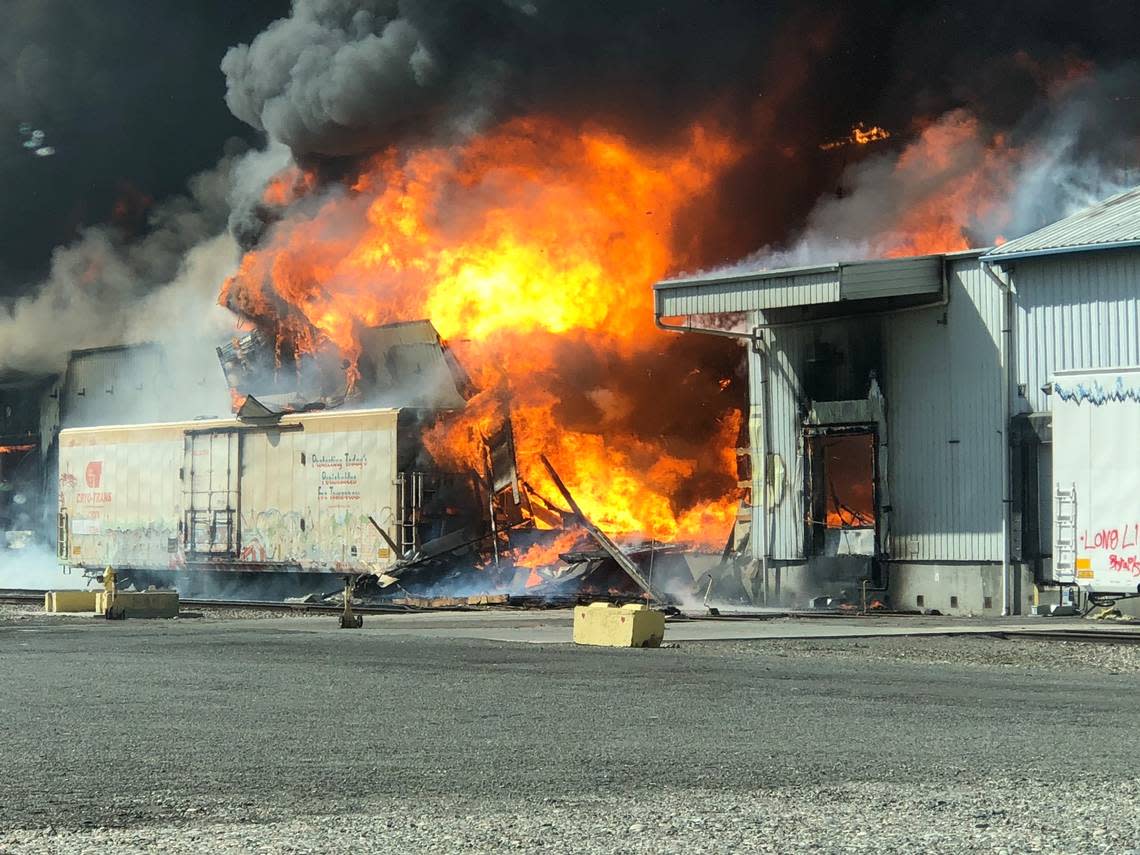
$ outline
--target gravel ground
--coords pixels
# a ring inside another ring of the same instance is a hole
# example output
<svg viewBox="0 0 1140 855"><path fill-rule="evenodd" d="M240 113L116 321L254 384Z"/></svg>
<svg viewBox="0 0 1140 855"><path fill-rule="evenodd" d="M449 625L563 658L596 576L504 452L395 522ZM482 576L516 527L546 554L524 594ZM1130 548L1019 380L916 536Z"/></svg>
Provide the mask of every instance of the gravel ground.
<svg viewBox="0 0 1140 855"><path fill-rule="evenodd" d="M170 855L208 851L225 855L329 852L380 853L498 852L515 851L597 855L637 852L667 853L810 852L880 853L945 852L1140 853L1136 820L1107 822L1098 805L1140 805L1140 781L1133 779L1080 791L1081 803L1075 805L1067 793L1021 781L991 780L984 788L956 786L902 787L879 783L780 789L743 794L710 791L662 792L650 798L619 797L604 799L561 798L457 800L422 799L414 802L368 798L353 814L284 818L253 809L237 820L212 816L191 808L179 823L138 827L0 832L0 854L19 855L96 852L107 855L161 851Z"/></svg>
<svg viewBox="0 0 1140 855"><path fill-rule="evenodd" d="M817 659L824 657L849 661L892 663L907 662L934 665L961 665L991 669L1022 669L1073 672L1091 668L1110 674L1140 674L1140 645L1119 645L1072 641L1039 641L1021 638L1007 640L975 636L923 636L917 637L866 638L812 640L770 640L762 642L703 642L681 646L687 654L699 656L730 656Z"/></svg>
<svg viewBox="0 0 1140 855"><path fill-rule="evenodd" d="M1137 727L1140 693L1135 648L971 638L905 638L687 644L671 650L633 651L392 637L329 630L327 618L300 630L295 623L188 620L78 626L73 622L0 626L0 853L224 853L538 851L555 853L804 851L831 852L1140 852L1140 781L1130 756L1094 751L1126 742Z"/></svg>

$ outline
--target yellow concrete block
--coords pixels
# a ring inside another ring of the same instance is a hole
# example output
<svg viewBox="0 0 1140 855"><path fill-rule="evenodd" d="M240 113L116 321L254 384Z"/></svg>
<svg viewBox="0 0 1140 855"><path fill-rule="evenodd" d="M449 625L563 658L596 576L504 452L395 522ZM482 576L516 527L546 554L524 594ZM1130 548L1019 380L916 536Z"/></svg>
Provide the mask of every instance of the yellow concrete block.
<svg viewBox="0 0 1140 855"><path fill-rule="evenodd" d="M179 594L175 591L145 591L143 592L115 592L111 600L109 592L98 592L95 610L101 614L107 612L109 601L114 616L130 618L150 618L173 617L177 615L179 610Z"/></svg>
<svg viewBox="0 0 1140 855"><path fill-rule="evenodd" d="M96 591L70 590L66 591L50 591L45 593L45 611L49 613L93 613L96 609Z"/></svg>
<svg viewBox="0 0 1140 855"><path fill-rule="evenodd" d="M575 608L573 638L575 643L585 645L620 647L658 647L662 643L665 627L664 615L641 604L634 604L618 607L608 603L594 603Z"/></svg>

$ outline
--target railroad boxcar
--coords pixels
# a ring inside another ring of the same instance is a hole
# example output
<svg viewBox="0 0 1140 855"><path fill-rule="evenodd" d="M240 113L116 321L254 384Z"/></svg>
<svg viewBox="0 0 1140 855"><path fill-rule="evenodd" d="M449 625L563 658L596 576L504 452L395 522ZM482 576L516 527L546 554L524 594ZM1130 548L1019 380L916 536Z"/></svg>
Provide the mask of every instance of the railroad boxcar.
<svg viewBox="0 0 1140 855"><path fill-rule="evenodd" d="M59 440L59 555L62 563L93 575L108 564L137 584L187 579L206 570L218 573L378 573L433 542L461 542L468 527L480 521L471 473L441 473L423 447L422 434L436 416L409 409L368 409L288 414L266 425L232 419L65 429Z"/></svg>

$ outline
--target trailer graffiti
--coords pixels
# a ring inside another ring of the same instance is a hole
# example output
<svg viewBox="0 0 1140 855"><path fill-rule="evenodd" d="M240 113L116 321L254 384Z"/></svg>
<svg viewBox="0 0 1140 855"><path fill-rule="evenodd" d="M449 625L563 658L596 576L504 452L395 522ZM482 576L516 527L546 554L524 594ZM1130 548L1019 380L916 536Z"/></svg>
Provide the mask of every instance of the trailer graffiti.
<svg viewBox="0 0 1140 855"><path fill-rule="evenodd" d="M1111 570L1129 573L1134 578L1140 577L1140 556L1136 555L1121 555L1113 553L1108 556L1109 567Z"/></svg>
<svg viewBox="0 0 1140 855"><path fill-rule="evenodd" d="M1136 522L1099 530L1092 533L1091 538L1088 531L1080 533L1080 544L1085 551L1128 549L1140 543L1140 522Z"/></svg>
<svg viewBox="0 0 1140 855"><path fill-rule="evenodd" d="M384 560L390 556L389 550L378 544L376 536L369 534L372 530L367 514L353 514L346 511L329 515L323 519L322 531L316 533L306 522L302 512L271 508L261 511L242 515L242 546L238 556L240 561L255 563L270 563L335 562L334 558L326 554L331 544L352 558L373 556ZM386 507L373 516L387 529L394 520L393 508Z"/></svg>
<svg viewBox="0 0 1140 855"><path fill-rule="evenodd" d="M297 561L304 557L306 545L302 523L303 515L298 511L283 512L274 507L242 516L242 547L239 554L239 560L257 562L278 562Z"/></svg>
<svg viewBox="0 0 1140 855"><path fill-rule="evenodd" d="M1087 383L1078 383L1074 386L1067 386L1057 382L1053 383L1053 390L1062 401L1081 403L1086 401L1098 406L1108 403L1129 401L1140 402L1140 387L1126 385L1123 377L1118 376L1111 387L1106 387L1098 381Z"/></svg>

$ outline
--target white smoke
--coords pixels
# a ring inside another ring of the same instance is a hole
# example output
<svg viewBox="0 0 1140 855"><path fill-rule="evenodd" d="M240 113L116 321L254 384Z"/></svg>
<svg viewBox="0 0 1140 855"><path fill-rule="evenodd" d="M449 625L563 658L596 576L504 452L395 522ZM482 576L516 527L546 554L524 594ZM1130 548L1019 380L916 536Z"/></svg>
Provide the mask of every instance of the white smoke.
<svg viewBox="0 0 1140 855"><path fill-rule="evenodd" d="M30 545L21 549L0 549L0 589L25 589L38 590L87 588L87 581L79 572L73 573L66 572L59 566L56 554L41 545Z"/></svg>
<svg viewBox="0 0 1140 855"><path fill-rule="evenodd" d="M124 242L110 225L88 228L75 242L54 250L49 277L28 295L0 311L0 367L38 372L61 372L72 349L155 341L188 355L193 349L213 357L209 344L233 329L233 316L215 304L222 280L235 270L241 253L227 229L230 210L261 190L268 175L285 164L288 155L281 146L266 150L223 159L215 168L191 178L187 194L162 203L150 217L148 232L139 240Z"/></svg>

